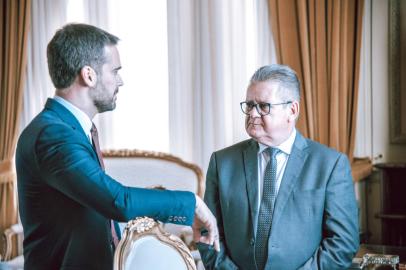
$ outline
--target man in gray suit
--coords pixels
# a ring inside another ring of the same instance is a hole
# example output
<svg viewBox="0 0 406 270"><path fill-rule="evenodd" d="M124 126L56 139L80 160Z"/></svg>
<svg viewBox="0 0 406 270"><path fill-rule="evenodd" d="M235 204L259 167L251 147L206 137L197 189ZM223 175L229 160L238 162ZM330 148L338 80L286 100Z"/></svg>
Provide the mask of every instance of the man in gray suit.
<svg viewBox="0 0 406 270"><path fill-rule="evenodd" d="M245 102L241 102L241 108L246 117L246 131L252 139L241 142L212 154L207 174L205 201L217 218L220 234L221 252L217 252L210 246L202 244L198 245L206 269L242 269L251 270L274 269L278 270L301 269L347 269L359 246L358 223L358 215L349 161L345 155L311 140L305 138L294 128L299 115L300 85L295 72L287 66L279 65L270 65L258 69L250 80Z"/></svg>

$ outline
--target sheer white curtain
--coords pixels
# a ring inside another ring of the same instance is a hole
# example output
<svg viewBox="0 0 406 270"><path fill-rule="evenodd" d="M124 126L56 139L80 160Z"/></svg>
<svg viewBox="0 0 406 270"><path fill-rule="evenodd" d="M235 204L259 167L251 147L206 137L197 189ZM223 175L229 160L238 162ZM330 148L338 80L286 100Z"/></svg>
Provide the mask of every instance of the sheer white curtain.
<svg viewBox="0 0 406 270"><path fill-rule="evenodd" d="M63 0L40 0L31 2L31 31L29 32L27 52L27 65L25 86L23 100L23 110L20 123L22 130L32 119L32 118L42 110L47 98L53 96L54 88L49 77L46 54L46 48L49 41L57 29L61 27L66 21L66 7L67 1Z"/></svg>
<svg viewBox="0 0 406 270"><path fill-rule="evenodd" d="M120 73L124 82L118 94L117 107L112 113L113 119L110 129L112 141L107 144L102 144L102 148L133 148L148 150L168 152L169 148L168 66L167 31L167 0L141 1L119 0L110 0L109 13L110 31L121 39L118 46L121 58L122 69Z"/></svg>
<svg viewBox="0 0 406 270"><path fill-rule="evenodd" d="M276 51L275 46L272 35L272 31L270 23L268 3L268 0L254 0L254 11L255 23L257 45L256 59L257 67L260 67L266 65L273 64L277 63ZM254 70L250 71L253 75Z"/></svg>
<svg viewBox="0 0 406 270"><path fill-rule="evenodd" d="M372 23L371 17L372 7L371 0L365 0L364 5L363 25L360 66L359 89L358 101L357 122L354 155L356 157L368 157L373 159L373 155L372 151L373 147L372 140L372 77L371 52L372 48L371 40L372 28L371 21Z"/></svg>
<svg viewBox="0 0 406 270"><path fill-rule="evenodd" d="M198 164L205 170L212 152L247 138L244 127L244 117L240 110L239 103L245 99L246 88L249 78L260 65L271 63L274 53L273 44L268 21L266 1L260 0L208 1L192 1L170 0L168 6L169 83L170 152Z"/></svg>

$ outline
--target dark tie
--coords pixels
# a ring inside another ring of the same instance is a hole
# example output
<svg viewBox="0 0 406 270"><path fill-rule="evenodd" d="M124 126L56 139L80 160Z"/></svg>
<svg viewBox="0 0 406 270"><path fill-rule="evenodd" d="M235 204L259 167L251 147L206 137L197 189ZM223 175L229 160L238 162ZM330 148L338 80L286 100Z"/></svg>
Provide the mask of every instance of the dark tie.
<svg viewBox="0 0 406 270"><path fill-rule="evenodd" d="M100 165L104 172L105 168L102 155L100 148L98 134L98 132L96 127L93 122L92 124L91 133L92 139L92 143L95 150L97 154L98 160Z"/></svg>
<svg viewBox="0 0 406 270"><path fill-rule="evenodd" d="M268 243L269 235L271 228L273 209L276 196L276 173L277 165L276 156L280 149L270 147L265 150L269 153L270 159L265 169L265 172L263 186L263 191L258 218L258 222L256 235L255 250L255 257L257 265L258 270L264 269L267 260L268 254Z"/></svg>
<svg viewBox="0 0 406 270"><path fill-rule="evenodd" d="M104 172L105 168L102 155L100 148L98 136L98 132L96 127L93 122L92 124L91 133L93 146L97 154L98 160L100 165ZM114 221L112 220L110 220L108 226L109 227L110 227L112 239L114 247L114 248L118 246L119 240L118 235L115 229Z"/></svg>

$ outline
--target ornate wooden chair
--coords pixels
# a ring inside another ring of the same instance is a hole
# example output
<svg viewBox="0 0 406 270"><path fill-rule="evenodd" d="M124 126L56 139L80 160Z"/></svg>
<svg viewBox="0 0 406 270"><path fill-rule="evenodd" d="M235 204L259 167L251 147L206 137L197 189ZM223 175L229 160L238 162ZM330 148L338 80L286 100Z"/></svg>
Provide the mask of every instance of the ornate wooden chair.
<svg viewBox="0 0 406 270"><path fill-rule="evenodd" d="M23 229L21 224L15 224L10 227L4 231L1 237L0 243L2 243L2 247L0 249L0 259L4 264L6 266L10 269L14 269L15 270L19 269L23 269L24 265L24 259L22 253ZM12 256L13 250L17 251L17 256L13 258Z"/></svg>
<svg viewBox="0 0 406 270"><path fill-rule="evenodd" d="M173 190L183 190L192 192L203 198L205 184L202 171L197 165L186 162L175 156L165 153L148 151L123 149L121 150L109 150L103 151L103 157L107 173L115 179L124 185L129 186L148 188L154 188L158 187ZM161 224L164 230L181 238L187 245L191 251L198 265L201 266L200 255L192 241L192 231L190 227L172 224ZM123 229L125 224L121 223L119 228Z"/></svg>
<svg viewBox="0 0 406 270"><path fill-rule="evenodd" d="M130 270L134 269L141 270L147 270L151 269L158 270L163 269L192 270L196 270L195 262L189 250L183 241L176 236L163 231L156 221L145 216L144 218L138 218L127 223L120 241L115 252L114 261L114 270Z"/></svg>
<svg viewBox="0 0 406 270"><path fill-rule="evenodd" d="M204 183L202 171L198 166L184 161L177 157L166 153L158 152L135 150L111 150L103 151L103 157L107 173L115 179L124 185L129 186L147 188L162 188L172 190L181 190L190 191L203 198L204 190ZM171 224L165 224L165 230L180 237L189 239L191 231L189 227ZM121 224L121 228L125 227Z"/></svg>

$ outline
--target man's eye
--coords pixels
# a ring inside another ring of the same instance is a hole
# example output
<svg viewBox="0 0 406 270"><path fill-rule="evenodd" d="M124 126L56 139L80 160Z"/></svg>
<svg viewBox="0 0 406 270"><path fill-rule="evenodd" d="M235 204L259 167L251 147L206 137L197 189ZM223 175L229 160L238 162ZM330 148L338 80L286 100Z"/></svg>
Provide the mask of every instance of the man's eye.
<svg viewBox="0 0 406 270"><path fill-rule="evenodd" d="M247 105L246 106L250 109L252 109L254 107L254 103L250 102L245 104Z"/></svg>
<svg viewBox="0 0 406 270"><path fill-rule="evenodd" d="M264 103L259 103L259 108L262 110L267 110L268 108L268 104Z"/></svg>

